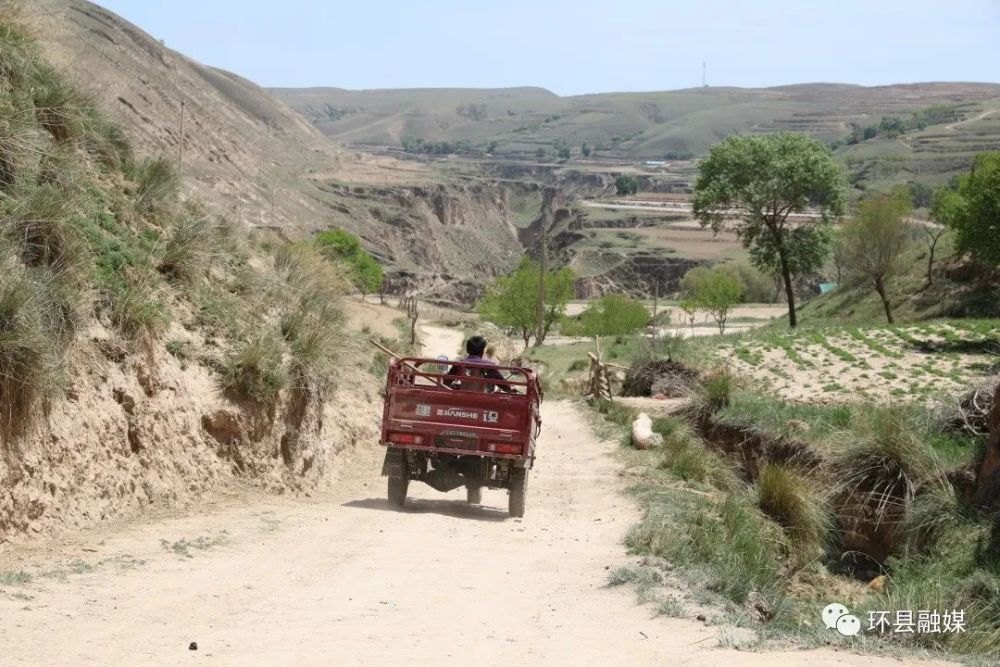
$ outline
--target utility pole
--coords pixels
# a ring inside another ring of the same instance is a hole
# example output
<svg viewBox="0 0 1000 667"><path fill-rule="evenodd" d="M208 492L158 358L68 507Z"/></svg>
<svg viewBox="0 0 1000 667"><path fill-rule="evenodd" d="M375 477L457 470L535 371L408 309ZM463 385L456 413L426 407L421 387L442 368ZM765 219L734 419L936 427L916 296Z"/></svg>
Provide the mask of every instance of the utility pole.
<svg viewBox="0 0 1000 667"><path fill-rule="evenodd" d="M537 321L536 344L540 346L544 342L545 328L545 284L547 265L547 228L549 220L549 214L551 206L545 206L543 210L541 224L540 272L539 281L539 290L537 302Z"/></svg>
<svg viewBox="0 0 1000 667"><path fill-rule="evenodd" d="M185 103L183 99L181 100L180 119L180 126L177 165L177 172L180 176L182 169L184 145L184 133L185 111Z"/></svg>
<svg viewBox="0 0 1000 667"><path fill-rule="evenodd" d="M707 64L704 60L702 64L703 65L702 70L702 87L708 87L707 82Z"/></svg>
<svg viewBox="0 0 1000 667"><path fill-rule="evenodd" d="M654 294L653 313L652 322L653 326L652 331L652 337L654 341L656 340L658 331L656 319L658 308L658 302L660 283L659 276L654 279Z"/></svg>

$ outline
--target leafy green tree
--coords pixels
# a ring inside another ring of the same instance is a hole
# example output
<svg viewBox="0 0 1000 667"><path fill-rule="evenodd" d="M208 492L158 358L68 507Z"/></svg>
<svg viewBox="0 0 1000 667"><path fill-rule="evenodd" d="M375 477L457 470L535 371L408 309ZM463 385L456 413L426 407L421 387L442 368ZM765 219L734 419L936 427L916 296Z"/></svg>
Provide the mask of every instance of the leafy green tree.
<svg viewBox="0 0 1000 667"><path fill-rule="evenodd" d="M842 230L847 258L847 270L861 280L870 281L882 301L888 323L893 324L894 320L888 291L891 279L899 273L904 265L903 253L911 238L906 224L910 209L908 201L901 196L882 196L859 203L857 216L844 224Z"/></svg>
<svg viewBox="0 0 1000 667"><path fill-rule="evenodd" d="M959 180L958 194L961 199L947 202L951 210L947 213L948 224L956 230L956 249L968 253L978 260L991 265L1000 265L1000 151L975 155L971 171Z"/></svg>
<svg viewBox="0 0 1000 667"><path fill-rule="evenodd" d="M878 127L873 125L864 128L862 135L863 140L868 140L873 138L877 136L878 132Z"/></svg>
<svg viewBox="0 0 1000 667"><path fill-rule="evenodd" d="M628 297L624 295L612 294L590 303L587 308L580 316L578 326L572 330L581 335L596 337L607 336L622 336L631 334L646 326L650 320L650 314L642 302Z"/></svg>
<svg viewBox="0 0 1000 667"><path fill-rule="evenodd" d="M925 183L917 181L910 181L907 185L909 190L911 203L914 208L929 208L933 205L935 192L933 188Z"/></svg>
<svg viewBox="0 0 1000 667"><path fill-rule="evenodd" d="M536 150L535 154L536 158L540 159L544 159L547 155L547 152L544 147L540 147Z"/></svg>
<svg viewBox="0 0 1000 667"><path fill-rule="evenodd" d="M329 259L343 263L347 268L353 283L363 294L376 292L381 288L384 278L383 270L378 261L363 248L359 239L351 233L341 229L335 229L320 233L316 237L316 244L319 250Z"/></svg>
<svg viewBox="0 0 1000 667"><path fill-rule="evenodd" d="M483 319L521 337L527 349L533 335L537 335L539 282L541 272L539 263L526 257L512 275L500 277L489 286L477 309ZM547 335L553 324L562 318L567 304L574 294L575 275L570 268L566 267L545 273L545 305L542 338Z"/></svg>
<svg viewBox="0 0 1000 667"><path fill-rule="evenodd" d="M884 117L881 121L878 128L879 132L885 133L888 137L893 138L905 133L906 129L905 123L901 119L892 117Z"/></svg>
<svg viewBox="0 0 1000 667"><path fill-rule="evenodd" d="M681 283L686 298L709 312L719 327L721 335L725 332L726 321L733 307L741 302L744 290L735 270L724 266L710 268L696 267L687 273Z"/></svg>
<svg viewBox="0 0 1000 667"><path fill-rule="evenodd" d="M590 146L586 142L581 145L581 154L585 157L590 157L592 150Z"/></svg>
<svg viewBox="0 0 1000 667"><path fill-rule="evenodd" d="M637 193L639 188L639 182L637 178L631 175L621 175L617 177L615 182L617 194L621 196L629 195Z"/></svg>
<svg viewBox="0 0 1000 667"><path fill-rule="evenodd" d="M770 135L732 136L714 146L699 163L700 173L696 182L693 210L700 222L718 232L724 228L727 219L737 214L741 219L736 229L755 266L765 271L779 274L784 283L791 327L797 326L793 276L812 272L822 266L828 249L829 222L843 213L846 199L844 174L825 144L801 134L779 133ZM814 222L788 224L790 214L812 212L820 217Z"/></svg>

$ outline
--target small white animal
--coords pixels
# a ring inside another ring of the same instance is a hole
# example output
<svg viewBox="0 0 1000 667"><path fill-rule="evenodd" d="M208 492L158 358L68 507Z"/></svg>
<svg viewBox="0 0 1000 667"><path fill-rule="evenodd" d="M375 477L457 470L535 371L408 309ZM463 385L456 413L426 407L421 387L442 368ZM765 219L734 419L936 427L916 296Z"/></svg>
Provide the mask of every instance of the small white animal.
<svg viewBox="0 0 1000 667"><path fill-rule="evenodd" d="M640 413L632 423L632 440L634 445L637 449L644 450L649 447L653 438L652 421L650 417L644 413Z"/></svg>

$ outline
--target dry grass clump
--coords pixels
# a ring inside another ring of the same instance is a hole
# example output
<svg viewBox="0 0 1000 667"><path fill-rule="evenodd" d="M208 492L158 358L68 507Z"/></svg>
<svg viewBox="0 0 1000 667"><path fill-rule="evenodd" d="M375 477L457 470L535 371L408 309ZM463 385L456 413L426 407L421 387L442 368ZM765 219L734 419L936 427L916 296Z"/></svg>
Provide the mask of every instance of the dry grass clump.
<svg viewBox="0 0 1000 667"><path fill-rule="evenodd" d="M121 281L110 288L106 296L113 325L125 336L131 340L148 344L160 336L168 321L168 312L156 275L147 267L126 267Z"/></svg>
<svg viewBox="0 0 1000 667"><path fill-rule="evenodd" d="M280 317L281 333L291 352L293 372L299 381L313 388L323 388L333 373L337 354L347 341L343 332L344 316L339 303L342 296L349 288L349 283L344 273L308 245L293 244L280 249L275 255L275 269L282 283L281 289L285 294Z"/></svg>
<svg viewBox="0 0 1000 667"><path fill-rule="evenodd" d="M165 157L160 157L145 160L133 168L132 179L135 184L133 204L135 211L141 215L148 216L161 216L167 213L177 201L180 185L180 180L173 163Z"/></svg>
<svg viewBox="0 0 1000 667"><path fill-rule="evenodd" d="M209 216L194 217L185 215L175 222L164 245L157 267L160 272L174 280L189 283L193 283L205 279L221 254L219 228Z"/></svg>
<svg viewBox="0 0 1000 667"><path fill-rule="evenodd" d="M93 108L93 101L83 94L52 68L37 63L32 73L31 87L32 99L39 125L49 133L56 142L63 142L79 139L86 135L87 131L86 119L88 111Z"/></svg>
<svg viewBox="0 0 1000 667"><path fill-rule="evenodd" d="M8 255L0 264L0 434L6 440L20 436L24 433L36 408L62 384L63 374L59 337L52 335L46 316L48 312L44 284L31 279L25 269L18 267L16 260Z"/></svg>
<svg viewBox="0 0 1000 667"><path fill-rule="evenodd" d="M223 359L221 383L224 388L245 399L263 404L273 404L282 390L288 385L288 377L283 362L283 348L281 340L273 331L265 330L251 335L248 339L237 343Z"/></svg>
<svg viewBox="0 0 1000 667"><path fill-rule="evenodd" d="M828 502L814 480L790 468L768 463L760 471L757 482L757 499L759 507L783 527L792 544L803 558L816 558L824 550L833 527L833 521Z"/></svg>
<svg viewBox="0 0 1000 667"><path fill-rule="evenodd" d="M838 491L844 505L855 507L872 520L876 526L896 523L902 519L906 509L924 484L944 484L944 475L937 456L925 437L925 429L918 427L903 409L895 407L870 407L856 415L851 429L841 434L839 439L848 441L836 457L835 468L838 481Z"/></svg>

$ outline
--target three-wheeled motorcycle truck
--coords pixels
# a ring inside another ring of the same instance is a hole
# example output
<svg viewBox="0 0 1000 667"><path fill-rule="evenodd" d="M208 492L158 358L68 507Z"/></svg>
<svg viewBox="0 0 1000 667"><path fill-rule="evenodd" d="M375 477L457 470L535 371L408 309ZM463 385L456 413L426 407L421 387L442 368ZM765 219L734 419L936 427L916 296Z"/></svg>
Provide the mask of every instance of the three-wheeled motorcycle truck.
<svg viewBox="0 0 1000 667"><path fill-rule="evenodd" d="M529 471L533 465L535 442L541 426L540 409L542 394L536 373L532 369L423 358L398 358L391 361L385 390L381 442L387 449L382 474L388 477L388 500L394 507L404 507L410 481L421 481L444 493L463 486L467 489L467 501L473 505L481 502L483 488L509 489L509 514L514 517L524 516Z"/></svg>

